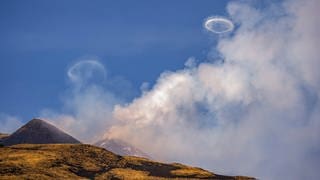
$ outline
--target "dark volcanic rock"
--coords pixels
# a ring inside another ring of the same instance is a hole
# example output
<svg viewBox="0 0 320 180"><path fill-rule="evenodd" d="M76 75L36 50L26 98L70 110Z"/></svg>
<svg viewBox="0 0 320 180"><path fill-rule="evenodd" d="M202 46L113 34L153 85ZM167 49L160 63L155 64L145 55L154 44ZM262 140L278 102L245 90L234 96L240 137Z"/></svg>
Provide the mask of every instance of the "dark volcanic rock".
<svg viewBox="0 0 320 180"><path fill-rule="evenodd" d="M5 146L17 144L68 144L68 143L72 144L76 144L80 143L78 140L60 130L59 129L43 120L39 119L33 119L20 128L11 135L2 141Z"/></svg>

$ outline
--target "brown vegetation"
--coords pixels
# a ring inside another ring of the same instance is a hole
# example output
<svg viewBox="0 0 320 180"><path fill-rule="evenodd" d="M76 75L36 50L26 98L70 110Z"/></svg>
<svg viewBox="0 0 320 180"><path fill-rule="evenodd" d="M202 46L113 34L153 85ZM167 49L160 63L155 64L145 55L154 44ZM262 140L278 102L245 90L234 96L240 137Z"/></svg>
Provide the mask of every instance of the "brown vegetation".
<svg viewBox="0 0 320 180"><path fill-rule="evenodd" d="M0 133L0 139L1 139L5 138L9 136L9 134Z"/></svg>
<svg viewBox="0 0 320 180"><path fill-rule="evenodd" d="M124 157L116 155L104 149L89 145L73 144L22 144L13 146L0 148L0 179L67 179L141 179L156 179L179 178L187 178L196 179L200 178L207 179L238 179L236 178L250 179L245 177L234 177L217 175L203 169L191 167L176 163L172 164L168 164L156 162L144 158L132 157L128 156Z"/></svg>

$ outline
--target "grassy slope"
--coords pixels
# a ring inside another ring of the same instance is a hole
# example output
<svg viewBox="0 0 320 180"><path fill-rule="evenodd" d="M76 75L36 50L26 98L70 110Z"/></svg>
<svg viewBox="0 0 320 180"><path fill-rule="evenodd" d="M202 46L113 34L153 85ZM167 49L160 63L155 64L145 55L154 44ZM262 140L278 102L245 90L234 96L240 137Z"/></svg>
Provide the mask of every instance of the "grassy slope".
<svg viewBox="0 0 320 180"><path fill-rule="evenodd" d="M0 148L0 179L14 179L18 178L33 179L50 179L54 178L65 179L77 179L81 178L96 179L154 179L177 178L195 178L218 179L249 179L245 177L236 177L216 175L208 171L198 168L191 167L176 163L172 164L167 164L151 161L147 159L135 157L123 157L114 154L101 148L89 145L54 144L38 145L24 144Z"/></svg>
<svg viewBox="0 0 320 180"><path fill-rule="evenodd" d="M5 138L9 136L9 134L0 133L0 139Z"/></svg>

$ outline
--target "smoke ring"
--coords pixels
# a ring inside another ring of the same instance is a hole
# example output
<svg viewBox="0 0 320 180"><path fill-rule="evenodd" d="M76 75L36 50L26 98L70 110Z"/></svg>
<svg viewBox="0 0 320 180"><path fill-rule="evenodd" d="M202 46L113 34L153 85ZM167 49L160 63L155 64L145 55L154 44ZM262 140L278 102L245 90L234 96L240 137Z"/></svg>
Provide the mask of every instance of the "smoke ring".
<svg viewBox="0 0 320 180"><path fill-rule="evenodd" d="M228 19L223 17L210 17L206 19L204 23L204 28L211 32L219 34L233 31L234 27L234 25L231 20Z"/></svg>
<svg viewBox="0 0 320 180"><path fill-rule="evenodd" d="M72 82L77 83L83 83L96 77L93 77L98 75L104 79L106 76L106 71L104 65L102 65L99 61L93 60L83 60L76 63L68 69L67 73L68 77Z"/></svg>

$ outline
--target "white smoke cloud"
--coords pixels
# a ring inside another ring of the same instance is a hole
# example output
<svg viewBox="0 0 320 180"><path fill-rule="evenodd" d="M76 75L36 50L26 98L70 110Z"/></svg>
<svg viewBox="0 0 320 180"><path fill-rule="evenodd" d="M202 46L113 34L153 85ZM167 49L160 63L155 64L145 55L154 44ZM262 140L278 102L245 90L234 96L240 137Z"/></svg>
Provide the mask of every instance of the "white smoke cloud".
<svg viewBox="0 0 320 180"><path fill-rule="evenodd" d="M40 112L40 117L48 120L60 128L64 130L80 140L81 141L87 143L97 141L103 136L105 129L109 127L112 121L112 116L113 106L121 102L120 99L115 97L113 93L105 89L103 85L107 83L106 69L102 63L97 60L92 59L90 60L82 60L75 63L67 70L67 75L71 84L70 88L63 97L63 106L61 111L49 109L45 109Z"/></svg>
<svg viewBox="0 0 320 180"><path fill-rule="evenodd" d="M113 116L116 122L105 135L122 139L135 145L157 159L183 162L207 168L219 173L249 175L265 179L320 179L318 168L320 161L320 106L319 102L320 90L320 65L318 48L319 42L320 23L317 19L317 12L320 5L319 1L313 0L307 1L286 1L281 4L275 4L263 10L259 10L247 3L239 2L230 3L227 8L230 17L238 26L233 35L220 38L215 48L224 59L224 64L201 63L197 66L188 66L184 69L174 72L166 72L161 75L154 87L127 105L116 105L113 112Z"/></svg>
<svg viewBox="0 0 320 180"><path fill-rule="evenodd" d="M120 100L116 99L114 95L98 86L91 86L86 88L82 91L72 91L63 101L64 105L62 111L56 111L48 109L44 109L40 114L40 117L46 119L50 121L58 127L59 127L85 143L93 142L98 140L104 135L105 129L109 127L112 120L112 116L113 105L120 102Z"/></svg>
<svg viewBox="0 0 320 180"><path fill-rule="evenodd" d="M4 113L0 113L0 133L11 133L15 131L17 127L19 127L23 125L23 124L20 118L15 116L9 115Z"/></svg>

